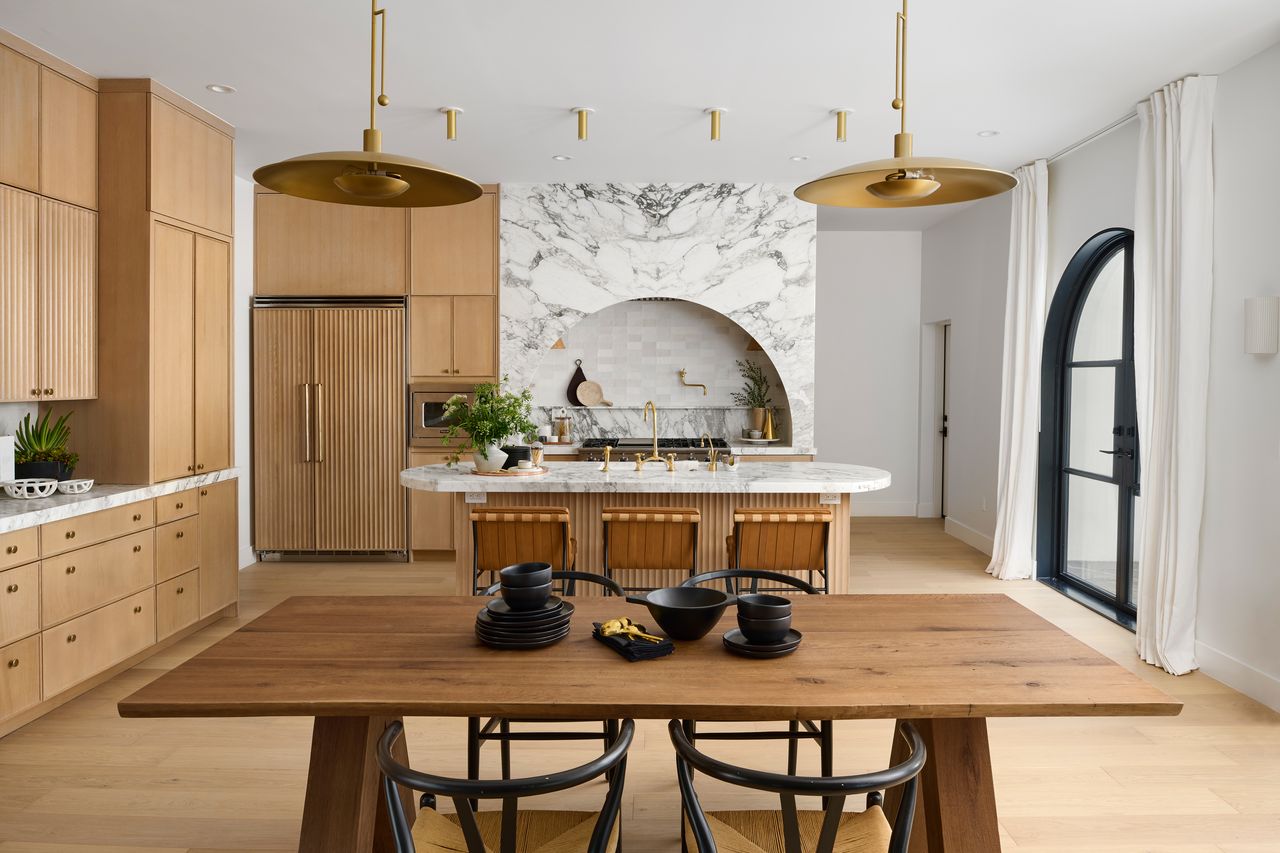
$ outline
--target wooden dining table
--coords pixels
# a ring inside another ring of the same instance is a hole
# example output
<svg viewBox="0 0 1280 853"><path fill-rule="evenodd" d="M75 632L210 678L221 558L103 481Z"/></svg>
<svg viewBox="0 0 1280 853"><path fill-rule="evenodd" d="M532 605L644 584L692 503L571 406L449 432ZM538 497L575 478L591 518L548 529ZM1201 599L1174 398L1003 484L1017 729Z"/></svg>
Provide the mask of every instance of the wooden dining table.
<svg viewBox="0 0 1280 853"><path fill-rule="evenodd" d="M592 623L623 615L653 625L645 610L616 598L577 599L570 634L558 644L537 650L503 651L484 646L474 636L476 597L293 597L118 703L123 717L314 717L314 724L299 850L308 853L393 851L373 750L386 725L405 716L506 717L548 721L616 718L751 721L894 719L914 721L928 748L911 848L914 853L990 853L1001 850L986 719L991 717L1176 716L1182 704L1004 595L837 595L796 598L793 624L804 636L793 655L763 660L731 656L719 638L734 623L731 609L718 629L698 642L680 642L668 658L631 663L591 637Z"/></svg>

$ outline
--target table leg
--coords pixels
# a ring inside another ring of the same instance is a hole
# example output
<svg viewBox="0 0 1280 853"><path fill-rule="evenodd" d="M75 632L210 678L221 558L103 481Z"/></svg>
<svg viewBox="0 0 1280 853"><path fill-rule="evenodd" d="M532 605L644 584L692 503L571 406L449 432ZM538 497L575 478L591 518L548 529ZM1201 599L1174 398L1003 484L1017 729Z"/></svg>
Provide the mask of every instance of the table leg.
<svg viewBox="0 0 1280 853"><path fill-rule="evenodd" d="M985 718L910 720L920 732L929 754L920 780L919 795L910 846L911 853L1000 853L1000 843L990 756ZM891 821L895 819L901 795L901 787L887 792L885 804L886 813ZM906 757L907 745L896 734L890 760L895 763Z"/></svg>
<svg viewBox="0 0 1280 853"><path fill-rule="evenodd" d="M378 717L316 717L314 727L299 848L300 853L395 853L388 813L376 760L376 745L384 730L396 718ZM416 813L412 793L402 789L401 794L410 822ZM407 763L406 740L402 737L396 750L398 759Z"/></svg>

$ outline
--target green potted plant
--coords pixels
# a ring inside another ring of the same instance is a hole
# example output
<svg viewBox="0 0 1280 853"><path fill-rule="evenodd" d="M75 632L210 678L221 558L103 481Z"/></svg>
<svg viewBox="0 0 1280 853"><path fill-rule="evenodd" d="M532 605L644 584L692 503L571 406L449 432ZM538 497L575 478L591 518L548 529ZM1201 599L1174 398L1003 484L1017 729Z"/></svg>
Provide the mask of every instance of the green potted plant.
<svg viewBox="0 0 1280 853"><path fill-rule="evenodd" d="M766 410L771 407L770 383L763 367L755 362L747 360L736 360L740 374L745 381L741 391L732 393L731 397L736 405L749 408L749 430L763 430Z"/></svg>
<svg viewBox="0 0 1280 853"><path fill-rule="evenodd" d="M536 428L532 420L531 391L527 388L517 393L502 390L508 377L504 376L500 382L477 384L472 401L460 394L454 395L446 403L444 416L449 425L442 442L457 449L449 464L459 461L461 453L470 450L477 471L488 472L500 470L508 457L501 449L501 443L510 436L517 435L523 438L534 434Z"/></svg>
<svg viewBox="0 0 1280 853"><path fill-rule="evenodd" d="M15 477L19 479L28 478L40 478L66 480L71 478L79 458L77 454L67 449L70 433L68 422L72 412L64 414L52 424L48 423L52 412L47 412L32 424L31 413L26 414L15 431Z"/></svg>

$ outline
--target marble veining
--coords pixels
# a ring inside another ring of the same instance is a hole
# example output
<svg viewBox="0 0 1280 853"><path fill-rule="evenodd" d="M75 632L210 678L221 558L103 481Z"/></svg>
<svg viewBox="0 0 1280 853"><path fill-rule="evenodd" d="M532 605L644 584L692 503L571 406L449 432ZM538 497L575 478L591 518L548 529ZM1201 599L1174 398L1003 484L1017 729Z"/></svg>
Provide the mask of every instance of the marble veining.
<svg viewBox="0 0 1280 853"><path fill-rule="evenodd" d="M91 491L82 495L66 495L58 494L44 499L26 500L0 497L0 534L74 517L190 489L209 485L238 477L238 469L232 468L152 485L121 485L111 484L95 485Z"/></svg>
<svg viewBox="0 0 1280 853"><path fill-rule="evenodd" d="M501 352L503 369L515 385L529 385L549 348L583 317L625 300L659 297L677 298L703 305L731 319L758 342L774 365L787 394L793 444L809 447L813 444L816 212L778 184L503 184L501 223Z"/></svg>
<svg viewBox="0 0 1280 853"><path fill-rule="evenodd" d="M748 417L746 408L720 406L712 407L675 407L659 406L658 419L658 431L660 436L696 438L704 433L733 442L747 423ZM617 406L613 407L566 407L576 438L608 438L643 437L651 434L652 426L644 420L644 409L639 406ZM535 408L535 422L543 427L551 423L556 409L552 407ZM790 430L784 412L780 412L775 423L775 434L784 439L790 438Z"/></svg>
<svg viewBox="0 0 1280 853"><path fill-rule="evenodd" d="M549 465L549 473L542 476L518 477L485 477L473 475L470 462L451 467L435 464L401 471L400 482L408 488L442 492L508 492L695 493L773 493L777 494L854 493L880 490L890 486L891 473L877 468L839 463L755 462L741 463L732 470L707 471L704 465L680 464L675 472L668 472L664 466L652 462L641 472L635 471L634 464L614 463L608 473L602 472L600 462L557 462Z"/></svg>

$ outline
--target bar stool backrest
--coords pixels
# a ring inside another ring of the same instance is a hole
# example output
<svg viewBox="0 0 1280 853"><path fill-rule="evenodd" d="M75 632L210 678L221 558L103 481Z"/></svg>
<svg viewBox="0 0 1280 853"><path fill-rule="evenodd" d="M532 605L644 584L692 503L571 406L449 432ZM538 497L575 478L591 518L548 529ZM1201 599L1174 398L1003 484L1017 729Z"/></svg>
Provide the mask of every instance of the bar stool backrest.
<svg viewBox="0 0 1280 853"><path fill-rule="evenodd" d="M701 516L697 507L605 507L601 514L604 548L604 565L608 575L623 581L625 586L634 590L670 584L668 580L648 573L679 572L686 576L696 572L699 531Z"/></svg>
<svg viewBox="0 0 1280 853"><path fill-rule="evenodd" d="M570 513L567 507L476 507L470 513L473 538L473 560L476 579L488 572L495 572L507 566L523 562L546 562L557 570L570 570Z"/></svg>
<svg viewBox="0 0 1280 853"><path fill-rule="evenodd" d="M829 528L834 516L827 507L802 507L798 508L750 508L735 510L734 517L733 567L748 568L779 572L825 572Z"/></svg>

